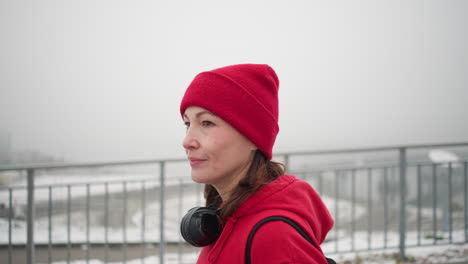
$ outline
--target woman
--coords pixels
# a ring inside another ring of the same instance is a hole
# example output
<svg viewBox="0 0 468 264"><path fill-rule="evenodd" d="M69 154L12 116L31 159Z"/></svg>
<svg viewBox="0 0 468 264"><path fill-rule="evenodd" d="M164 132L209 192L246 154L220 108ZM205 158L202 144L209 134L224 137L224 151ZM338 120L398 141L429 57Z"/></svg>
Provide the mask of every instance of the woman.
<svg viewBox="0 0 468 264"><path fill-rule="evenodd" d="M273 147L278 131L278 94L279 80L273 69L267 65L257 64L240 64L220 68L198 74L188 87L180 105L180 112L187 128L183 144L192 169L191 174L193 181L205 184L205 195L207 208L194 208L183 219L181 229L184 238L192 244L203 247L197 263L243 263L251 261L251 263L328 263L317 245L323 242L327 233L333 225L333 220L321 199L309 184L290 175L284 175L284 166L271 160ZM258 222L273 216L286 218L297 224L306 234L302 236L296 228L284 221L269 221L260 226ZM200 232L192 235L191 229Z"/></svg>

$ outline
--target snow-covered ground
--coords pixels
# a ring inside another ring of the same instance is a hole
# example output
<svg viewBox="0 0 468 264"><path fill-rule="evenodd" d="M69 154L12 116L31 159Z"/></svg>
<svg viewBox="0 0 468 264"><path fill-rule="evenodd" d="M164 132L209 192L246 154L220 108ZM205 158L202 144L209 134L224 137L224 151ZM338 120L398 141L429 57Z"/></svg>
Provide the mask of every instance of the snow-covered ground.
<svg viewBox="0 0 468 264"><path fill-rule="evenodd" d="M121 225L117 228L109 227L107 231L108 236L106 240L114 242L122 242L125 236L127 242L136 242L141 241L141 235L144 230L146 240L159 242L159 214L160 206L158 202L147 203L145 210L145 226L143 229L142 222L143 213L140 207L129 217L130 221L126 224L125 235ZM169 196L165 204L166 211L165 222L165 237L167 241L179 241L181 238L179 230L180 220L185 212L197 205L197 200L201 202L201 196L192 191L184 194L183 198L176 195ZM87 241L87 229L85 221L75 221L78 219L84 219L85 211L72 211L70 216L71 222L70 230L72 242L81 243ZM68 241L67 232L67 224L68 220L65 214L57 214L51 216L52 226L51 236L54 243L64 243ZM49 219L46 217L40 217L35 222L35 243L48 243L49 237ZM12 224L12 243L26 243L26 238L27 226L24 220L13 219ZM105 230L103 225L98 226L92 225L89 228L89 241L96 242L105 242ZM345 200L340 200L337 205L340 212L340 216L339 223L347 223L351 214L351 203ZM86 196L86 187L75 187L73 190L73 199ZM8 234L9 223L7 219L0 218L0 234ZM67 199L67 194L65 190L62 192L53 192L54 202ZM331 214L334 215L335 203L334 199L324 196L323 200L331 209ZM109 184L109 193L119 193L123 190L121 184ZM36 191L39 201L47 201L48 197L48 190ZM366 208L355 204L355 216L360 217L366 213ZM92 186L92 193L95 195L103 194L105 191L102 185ZM127 184L127 191L134 190L140 190L141 186L139 182ZM1 235L0 238L0 244L8 244L10 237ZM15 195L19 200L25 200L26 191L22 191ZM148 188L160 185L156 182L149 182ZM169 186L176 186L177 182L168 182Z"/></svg>

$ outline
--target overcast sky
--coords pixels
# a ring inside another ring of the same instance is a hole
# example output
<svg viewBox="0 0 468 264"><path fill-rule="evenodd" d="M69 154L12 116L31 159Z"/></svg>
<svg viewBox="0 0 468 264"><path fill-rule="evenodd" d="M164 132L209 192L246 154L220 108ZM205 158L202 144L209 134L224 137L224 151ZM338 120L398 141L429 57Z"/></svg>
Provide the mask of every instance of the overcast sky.
<svg viewBox="0 0 468 264"><path fill-rule="evenodd" d="M274 152L425 143L436 143L468 141L468 1L314 1L310 0L298 1L219 1L119 1L113 0L45 1L2 0L0 7L0 131L10 131L14 150L37 150L73 161L96 161L184 157L181 142L185 131L178 110L180 100L188 84L198 72L236 63L267 63L275 69L280 79L280 131Z"/></svg>

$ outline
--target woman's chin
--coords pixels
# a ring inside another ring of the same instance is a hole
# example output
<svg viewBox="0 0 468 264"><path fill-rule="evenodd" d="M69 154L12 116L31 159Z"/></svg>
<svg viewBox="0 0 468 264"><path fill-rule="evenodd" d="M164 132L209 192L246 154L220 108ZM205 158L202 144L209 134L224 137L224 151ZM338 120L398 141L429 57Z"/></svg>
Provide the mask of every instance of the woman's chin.
<svg viewBox="0 0 468 264"><path fill-rule="evenodd" d="M194 173L192 172L191 178L193 179L191 180L197 183L206 184L207 182L207 180L206 175L198 175L198 173Z"/></svg>

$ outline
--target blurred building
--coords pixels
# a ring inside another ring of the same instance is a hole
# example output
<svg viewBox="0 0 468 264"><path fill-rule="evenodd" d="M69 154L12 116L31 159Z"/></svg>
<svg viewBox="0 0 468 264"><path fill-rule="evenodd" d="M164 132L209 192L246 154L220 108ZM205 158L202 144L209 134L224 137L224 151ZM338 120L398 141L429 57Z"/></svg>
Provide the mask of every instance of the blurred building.
<svg viewBox="0 0 468 264"><path fill-rule="evenodd" d="M48 154L35 150L16 150L12 148L11 134L7 131L0 129L0 164L13 164L36 163L41 163L64 162L63 158L58 158Z"/></svg>
<svg viewBox="0 0 468 264"><path fill-rule="evenodd" d="M9 132L5 131L0 129L0 164L6 164L11 163L11 137Z"/></svg>

